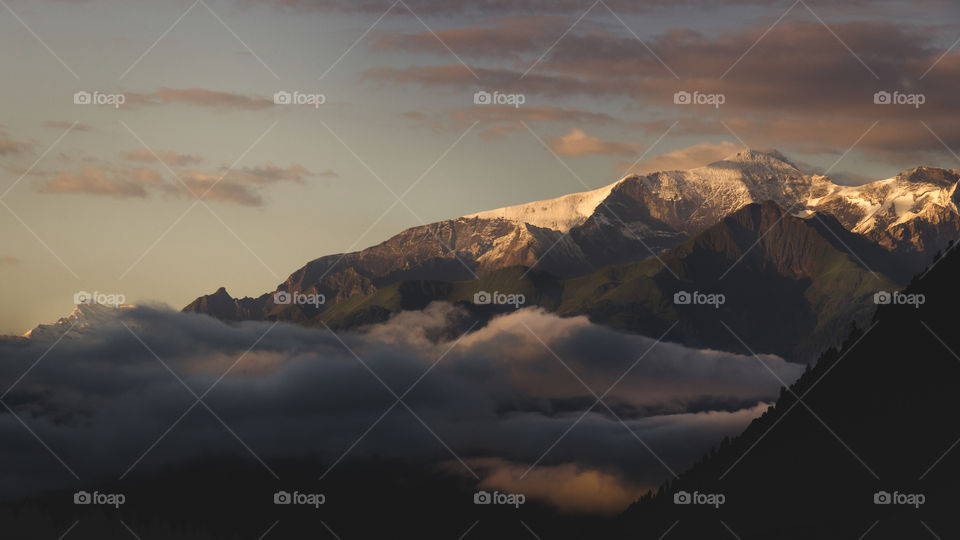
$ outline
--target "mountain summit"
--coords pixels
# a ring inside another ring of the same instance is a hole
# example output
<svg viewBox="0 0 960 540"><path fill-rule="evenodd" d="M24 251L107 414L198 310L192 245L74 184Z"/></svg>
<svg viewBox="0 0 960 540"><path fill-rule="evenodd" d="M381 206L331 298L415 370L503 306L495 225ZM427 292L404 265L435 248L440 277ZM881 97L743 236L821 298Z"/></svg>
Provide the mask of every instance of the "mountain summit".
<svg viewBox="0 0 960 540"><path fill-rule="evenodd" d="M40 324L21 336L27 339L38 341L53 341L63 338L68 339L81 337L92 329L115 323L119 314L126 310L132 309L137 306L123 304L118 306L113 306L93 303L89 304L77 304L68 316L62 317L52 324Z"/></svg>

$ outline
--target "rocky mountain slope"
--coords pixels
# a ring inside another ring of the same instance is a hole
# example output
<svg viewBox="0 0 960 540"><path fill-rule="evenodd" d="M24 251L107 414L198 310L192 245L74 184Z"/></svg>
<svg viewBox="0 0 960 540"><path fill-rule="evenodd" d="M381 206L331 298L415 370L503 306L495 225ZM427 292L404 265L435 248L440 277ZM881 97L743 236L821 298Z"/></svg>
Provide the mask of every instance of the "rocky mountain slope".
<svg viewBox="0 0 960 540"><path fill-rule="evenodd" d="M304 265L274 290L255 298L232 299L223 289L193 301L185 310L210 314L226 320L281 318L296 321L311 319L329 307L350 298L369 294L402 280L464 281L511 266L534 266L564 279L589 274L610 265L637 262L677 245L750 203L772 201L796 215L831 214L848 230L858 233L901 257L913 271L919 268L949 240L960 236L960 220L954 200L960 172L927 168L913 169L893 178L855 187L838 186L825 177L805 174L780 154L746 151L710 165L686 171L659 172L643 176L630 175L609 186L588 192L494 210L406 230L380 244L360 251L322 257ZM324 295L324 305L277 305L272 298L279 291Z"/></svg>
<svg viewBox="0 0 960 540"><path fill-rule="evenodd" d="M406 280L332 306L305 323L344 328L382 322L397 311L422 309L435 300L454 302L468 311L473 318L482 320L517 308L511 305L475 305L474 294L483 291L524 296L523 306L538 306L565 316L584 315L608 326L649 335L660 335L677 322L668 339L696 347L741 351L739 340L723 324L731 326L741 338L748 339L759 353L773 353L794 361L808 361L843 337L853 322L865 323L874 312L873 295L880 290L898 290L910 277L893 254L849 232L830 216L798 218L772 202L748 205L681 245L662 253L660 259L611 266L581 277L559 279L546 272L516 266L484 274L480 279L460 282ZM724 301L719 306L676 304L676 293L723 294ZM858 250L859 258L848 254L845 246Z"/></svg>

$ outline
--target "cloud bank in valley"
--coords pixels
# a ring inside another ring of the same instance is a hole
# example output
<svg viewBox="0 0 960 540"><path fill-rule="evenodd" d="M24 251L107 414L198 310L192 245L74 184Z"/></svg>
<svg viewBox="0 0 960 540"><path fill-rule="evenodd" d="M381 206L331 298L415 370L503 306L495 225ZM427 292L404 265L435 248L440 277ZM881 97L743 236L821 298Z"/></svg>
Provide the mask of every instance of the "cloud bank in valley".
<svg viewBox="0 0 960 540"><path fill-rule="evenodd" d="M37 363L70 322L33 340L1 340L0 384L14 387L3 400L83 480L120 477L179 417L183 418L136 467L138 471L213 455L250 455L222 424L191 395L180 378L264 461L290 457L317 457L317 477L381 417L379 423L348 453L347 460L376 456L463 467L425 427L423 422L466 463L473 463L485 486L524 490L563 509L610 511L670 475L645 444L679 471L725 436L737 433L777 394L780 384L756 358L687 348L593 325L583 317L562 319L537 309L525 309L499 318L454 342L430 339L460 314L452 305L437 303L423 311L403 313L363 333L330 331L283 324L252 322L230 325L205 316L144 307L112 311L107 320L76 326ZM7 410L0 414L2 497L16 497L32 490L76 487L77 482ZM774 357L761 358L785 382L795 380L802 368ZM541 462L543 469L521 481L518 472L535 462L575 422L579 422ZM604 501L561 495L607 484ZM584 384L601 396L635 363L600 405ZM382 415L396 400L393 394L400 395L416 416L401 405Z"/></svg>

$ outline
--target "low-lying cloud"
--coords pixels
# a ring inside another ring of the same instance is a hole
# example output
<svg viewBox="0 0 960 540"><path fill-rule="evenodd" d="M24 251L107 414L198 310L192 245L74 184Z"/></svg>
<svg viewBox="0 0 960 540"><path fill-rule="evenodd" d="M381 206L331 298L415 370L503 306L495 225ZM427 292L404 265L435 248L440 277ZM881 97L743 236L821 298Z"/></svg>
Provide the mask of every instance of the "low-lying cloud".
<svg viewBox="0 0 960 540"><path fill-rule="evenodd" d="M36 340L0 340L0 385L6 388L17 382L3 400L84 481L122 476L182 414L182 420L134 467L138 472L212 455L250 455L202 404L189 410L196 400L178 378L203 400L264 462L287 457L318 456L332 464L413 384L403 400L417 416L400 405L383 417L348 454L346 460L377 456L448 464L453 458L431 431L468 463L475 463L484 485L522 487L527 480L530 494L565 509L613 512L631 497L670 476L658 456L678 473L724 436L737 433L777 395L780 384L755 357L691 349L597 326L582 317L561 318L535 308L521 309L455 341L436 342L430 338L462 313L449 304L437 303L422 311L404 313L363 333L330 331L285 324L250 322L229 325L206 316L144 307L111 311L105 321L80 324L36 362L71 323L68 319L39 333ZM77 486L73 478L9 412L0 413L2 497L18 497L35 490ZM767 355L762 361L787 382L799 376L801 367ZM600 501L557 496L569 490L584 493L585 485L612 487ZM541 459L542 470L521 481L515 472ZM609 388L604 405L594 403Z"/></svg>

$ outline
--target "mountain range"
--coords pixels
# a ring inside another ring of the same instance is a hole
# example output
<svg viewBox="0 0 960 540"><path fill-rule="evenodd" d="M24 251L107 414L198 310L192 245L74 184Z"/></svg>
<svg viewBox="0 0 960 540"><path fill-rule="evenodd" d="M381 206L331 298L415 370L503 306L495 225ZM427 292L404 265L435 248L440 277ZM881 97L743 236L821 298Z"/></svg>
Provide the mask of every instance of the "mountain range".
<svg viewBox="0 0 960 540"><path fill-rule="evenodd" d="M255 298L233 299L223 288L184 308L230 321L275 319L336 328L359 328L442 300L460 307L466 318L452 322L451 334L525 305L567 316L584 316L608 326L657 337L670 329L668 340L747 355L769 353L811 366L796 383L783 386L779 400L737 437L724 440L696 464L635 503L615 521L563 514L531 504L522 518L545 538L953 538L960 532L952 516L960 469L954 426L960 415L954 392L960 371L960 340L951 333L960 296L956 283L960 254L951 249L957 236L956 171L921 167L862 187L837 186L824 177L804 175L780 155L750 152L696 170L627 177L608 188L484 213L408 230L371 249L313 260L272 291ZM424 538L457 536L475 520L474 483L432 467L376 461L344 464L325 485L334 494L332 510L355 537L378 537L396 530L434 527ZM131 494L123 523L173 539L169 523L198 522L216 515L221 537L279 522L272 506L265 517L263 501L270 501L277 485L251 461L217 460L168 469L102 487ZM29 502L0 505L0 513L25 538L59 534L80 516L89 522L102 518L79 514L68 492ZM11 341L68 340L116 315L112 307L82 304L67 317ZM517 525L517 509L485 514L473 537L502 538L527 532ZM274 303L274 292L327 294L327 302L319 306ZM289 531L316 526L316 510L278 514ZM718 506L675 504L683 494L723 494L726 503ZM276 466L285 479L319 467L312 457ZM516 305L476 302L475 295L486 290L523 296ZM919 306L890 301L877 308L876 293L902 290L901 297L924 296ZM876 502L881 494L925 496L921 506ZM522 231L535 232L558 247L532 252ZM724 298L714 304L676 301L684 292ZM186 530L180 538L214 537ZM105 530L116 525L111 517L98 525ZM445 251L436 232L460 257ZM538 257L558 266L535 264Z"/></svg>
<svg viewBox="0 0 960 540"><path fill-rule="evenodd" d="M766 351L798 358L817 353L843 334L848 324L869 316L872 291L898 288L960 232L957 198L959 171L920 167L887 179L859 186L839 186L823 175L806 174L778 152L746 151L697 169L628 176L601 189L469 215L428 225L410 228L379 244L357 252L329 255L310 261L271 291L254 298L233 298L224 288L195 300L183 310L204 313L226 320L273 320L353 326L379 321L399 309L413 309L435 299L469 302L469 295L498 282L498 273L517 267L538 270L524 275L551 282L549 294L529 283L503 283L504 291L527 292L539 306L565 314L585 314L598 321L640 332L655 332L677 316L668 301L677 290L727 291L732 303L755 290L757 309L727 309L750 317L776 310L759 306L776 298L785 313L775 323L791 322L812 335L800 342L789 336L772 338ZM730 348L729 335L688 326L683 338L690 344ZM277 292L323 295L323 305L278 304L273 299Z"/></svg>

